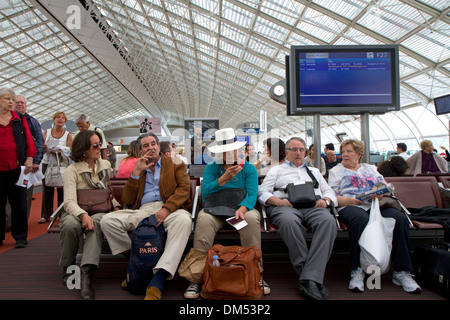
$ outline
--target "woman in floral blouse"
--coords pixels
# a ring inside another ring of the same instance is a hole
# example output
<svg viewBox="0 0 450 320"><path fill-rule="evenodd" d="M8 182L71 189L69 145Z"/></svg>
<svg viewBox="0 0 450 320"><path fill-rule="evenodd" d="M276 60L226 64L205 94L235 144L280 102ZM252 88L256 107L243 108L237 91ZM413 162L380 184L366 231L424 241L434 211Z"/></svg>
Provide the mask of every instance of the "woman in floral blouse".
<svg viewBox="0 0 450 320"><path fill-rule="evenodd" d="M369 219L371 200L361 201L354 197L377 187L381 184L386 184L385 179L372 164L359 163L364 151L364 145L361 141L350 139L343 142L340 147L342 162L333 168L329 173L328 183L334 190L337 196L339 216L342 221L348 225L351 257L351 278L348 289L355 292L362 292L364 288L364 272L360 266L360 249L358 241ZM396 219L393 235L391 257L394 270L392 282L400 286L407 292L420 294L421 290L409 273L412 267L410 254L409 235L409 221L403 213L392 207L388 207L380 210L383 217ZM375 196L380 198L383 196Z"/></svg>

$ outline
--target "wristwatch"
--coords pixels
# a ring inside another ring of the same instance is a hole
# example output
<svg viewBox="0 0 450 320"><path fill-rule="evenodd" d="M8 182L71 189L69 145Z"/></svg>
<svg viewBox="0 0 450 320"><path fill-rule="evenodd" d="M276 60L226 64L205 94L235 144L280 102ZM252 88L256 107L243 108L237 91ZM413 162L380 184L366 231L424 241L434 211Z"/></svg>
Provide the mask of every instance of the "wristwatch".
<svg viewBox="0 0 450 320"><path fill-rule="evenodd" d="M322 199L326 202L327 206L328 206L332 205L331 204L330 200L326 198L324 199Z"/></svg>

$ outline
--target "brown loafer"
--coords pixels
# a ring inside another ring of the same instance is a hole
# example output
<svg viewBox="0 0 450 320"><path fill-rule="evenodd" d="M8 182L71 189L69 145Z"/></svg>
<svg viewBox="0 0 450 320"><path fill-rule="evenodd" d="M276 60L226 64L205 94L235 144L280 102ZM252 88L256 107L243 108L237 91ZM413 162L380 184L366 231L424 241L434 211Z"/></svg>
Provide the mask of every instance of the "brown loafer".
<svg viewBox="0 0 450 320"><path fill-rule="evenodd" d="M148 287L146 291L146 295L145 300L161 300L162 296L162 295L161 291L157 288L152 286L153 287Z"/></svg>

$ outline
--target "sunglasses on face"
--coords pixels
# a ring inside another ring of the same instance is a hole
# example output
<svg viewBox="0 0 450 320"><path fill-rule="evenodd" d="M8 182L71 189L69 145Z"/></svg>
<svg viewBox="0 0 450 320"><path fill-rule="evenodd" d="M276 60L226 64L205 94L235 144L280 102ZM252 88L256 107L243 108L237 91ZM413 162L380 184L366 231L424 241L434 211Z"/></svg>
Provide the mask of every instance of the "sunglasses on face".
<svg viewBox="0 0 450 320"><path fill-rule="evenodd" d="M102 146L98 143L94 143L94 145L93 143L91 147L95 149L97 149L101 147Z"/></svg>

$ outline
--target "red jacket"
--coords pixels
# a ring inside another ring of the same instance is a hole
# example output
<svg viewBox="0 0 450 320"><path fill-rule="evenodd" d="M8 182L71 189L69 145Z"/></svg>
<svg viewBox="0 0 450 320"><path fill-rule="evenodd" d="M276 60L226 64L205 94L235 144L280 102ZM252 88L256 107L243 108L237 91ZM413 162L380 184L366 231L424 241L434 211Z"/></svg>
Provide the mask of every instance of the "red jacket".
<svg viewBox="0 0 450 320"><path fill-rule="evenodd" d="M23 122L17 113L11 110L12 116L8 125L4 126L0 124L0 171L7 171L13 169L19 168L18 148L24 148L21 150L25 151L26 157L34 157L37 151L36 150L33 138L29 128L28 123L25 118ZM14 136L13 129L13 121L22 121L22 132L24 136L25 145L19 141L16 141Z"/></svg>

